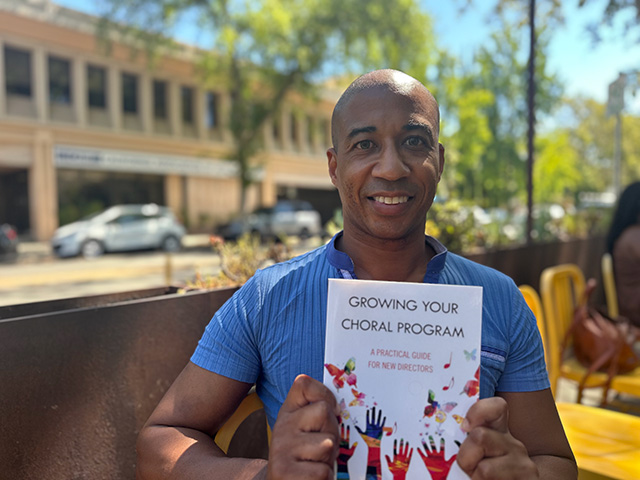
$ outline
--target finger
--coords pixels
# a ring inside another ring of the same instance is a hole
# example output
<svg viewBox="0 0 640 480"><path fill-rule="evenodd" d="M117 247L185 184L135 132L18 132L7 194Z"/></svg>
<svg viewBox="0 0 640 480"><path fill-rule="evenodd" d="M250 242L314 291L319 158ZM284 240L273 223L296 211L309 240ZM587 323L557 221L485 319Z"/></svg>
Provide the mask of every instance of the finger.
<svg viewBox="0 0 640 480"><path fill-rule="evenodd" d="M311 462L296 462L290 463L269 461L267 478L288 478L316 480L333 480L334 477L333 468L325 463Z"/></svg>
<svg viewBox="0 0 640 480"><path fill-rule="evenodd" d="M514 443L515 439L511 435L502 433L487 427L476 427L470 433L460 447L457 458L458 464L470 477L482 460L488 458L505 456L509 452L510 448L517 448ZM522 444L523 453L526 454L526 450Z"/></svg>
<svg viewBox="0 0 640 480"><path fill-rule="evenodd" d="M433 437L434 436L429 436L429 441L431 449L432 452L436 452L438 451L436 447L435 441Z"/></svg>
<svg viewBox="0 0 640 480"><path fill-rule="evenodd" d="M404 456L406 457L406 463L409 464L410 464L411 459L413 452L414 449L412 447L409 452L408 456ZM408 448L408 444L407 442L407 446Z"/></svg>
<svg viewBox="0 0 640 480"><path fill-rule="evenodd" d="M508 433L508 405L504 399L500 397L492 397L479 400L470 407L464 420L461 427L466 432L470 432L474 427L482 426L490 428L504 433Z"/></svg>
<svg viewBox="0 0 640 480"><path fill-rule="evenodd" d="M393 463L388 455L385 455L386 460L389 468L391 469L391 468L393 464Z"/></svg>
<svg viewBox="0 0 640 480"><path fill-rule="evenodd" d="M338 437L339 433L337 420L330 406L325 401L319 401L300 408L294 412L288 413L289 421L294 423L298 430L305 432L329 432Z"/></svg>
<svg viewBox="0 0 640 480"><path fill-rule="evenodd" d="M334 457L337 457L336 453L338 446L335 438L327 434L319 432L312 432L299 437L296 441L297 446L292 446L293 457L300 461L318 462L322 462L333 465Z"/></svg>
<svg viewBox="0 0 640 480"><path fill-rule="evenodd" d="M515 478L527 479L530 478L538 478L539 472L534 462L528 457L518 457L510 455L500 457L486 458L480 461L472 475L472 479L477 480L483 480L487 479L496 480L507 480Z"/></svg>
<svg viewBox="0 0 640 480"><path fill-rule="evenodd" d="M348 446L350 442L350 428L351 427L347 426L346 431L346 442Z"/></svg>
<svg viewBox="0 0 640 480"><path fill-rule="evenodd" d="M328 403L333 408L335 416L339 416L340 412L339 407L332 392L322 383L306 375L298 375L294 381L285 400L282 405L281 411L289 412L303 407L311 403L323 401Z"/></svg>

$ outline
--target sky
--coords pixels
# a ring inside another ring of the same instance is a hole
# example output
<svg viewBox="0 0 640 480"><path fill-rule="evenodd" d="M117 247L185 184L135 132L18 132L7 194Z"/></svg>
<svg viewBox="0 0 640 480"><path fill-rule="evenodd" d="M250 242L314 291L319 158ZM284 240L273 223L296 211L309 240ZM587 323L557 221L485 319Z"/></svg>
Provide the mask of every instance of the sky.
<svg viewBox="0 0 640 480"><path fill-rule="evenodd" d="M550 71L558 74L565 86L565 93L570 96L581 95L593 98L601 102L607 102L608 85L616 79L620 71L640 70L640 47L628 38L607 36L603 42L594 45L585 25L600 19L605 0L591 0L582 8L577 7L579 0L562 0L565 24L554 29L548 54ZM466 4L466 0L420 0L421 5L433 18L438 43L466 61L471 61L473 51L487 38L492 29L486 18L496 0L476 0L469 6L460 11ZM97 13L97 0L53 0L58 4L88 13ZM176 39L184 43L196 44L199 40L193 28L183 27L176 31ZM640 116L640 90L635 97L628 94L626 98L626 111ZM539 5L550 0L537 0ZM528 44L523 44L524 51L528 51Z"/></svg>

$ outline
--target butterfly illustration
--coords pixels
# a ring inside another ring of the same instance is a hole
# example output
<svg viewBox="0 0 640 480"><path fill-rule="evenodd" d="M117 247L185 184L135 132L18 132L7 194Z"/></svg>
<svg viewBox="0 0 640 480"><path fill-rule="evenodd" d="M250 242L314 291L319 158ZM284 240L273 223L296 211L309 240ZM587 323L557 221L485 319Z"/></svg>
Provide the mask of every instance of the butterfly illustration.
<svg viewBox="0 0 640 480"><path fill-rule="evenodd" d="M355 370L355 358L351 357L347 362L344 368L341 369L334 365L329 363L324 365L329 373L333 378L333 384L338 390L344 386L345 380L348 385L356 386L357 378L355 373L352 372Z"/></svg>
<svg viewBox="0 0 640 480"><path fill-rule="evenodd" d="M468 361L472 360L475 361L476 359L476 355L477 349L474 348L471 352L464 350L465 359Z"/></svg>
<svg viewBox="0 0 640 480"><path fill-rule="evenodd" d="M436 419L438 423L442 423L446 418L446 414L452 410L457 406L457 402L448 402L442 405L439 404L435 399L435 393L431 390L429 390L428 399L429 404L425 407L424 412L424 417L432 417L436 413Z"/></svg>
<svg viewBox="0 0 640 480"><path fill-rule="evenodd" d="M465 394L469 397L472 397L478 394L479 388L479 374L480 368L479 366L474 375L474 379L467 381L464 387L462 392L459 394Z"/></svg>
<svg viewBox="0 0 640 480"><path fill-rule="evenodd" d="M342 420L346 420L350 418L350 413L348 409L347 408L344 398L342 399L341 399L339 404L340 406L341 414L341 418Z"/></svg>
<svg viewBox="0 0 640 480"><path fill-rule="evenodd" d="M453 414L452 416L457 423L460 424L463 422L464 418L464 417L461 416L456 414Z"/></svg>
<svg viewBox="0 0 640 480"><path fill-rule="evenodd" d="M364 406L364 398L367 396L363 393L359 392L352 388L351 391L354 396L354 400L352 400L349 404L349 406Z"/></svg>

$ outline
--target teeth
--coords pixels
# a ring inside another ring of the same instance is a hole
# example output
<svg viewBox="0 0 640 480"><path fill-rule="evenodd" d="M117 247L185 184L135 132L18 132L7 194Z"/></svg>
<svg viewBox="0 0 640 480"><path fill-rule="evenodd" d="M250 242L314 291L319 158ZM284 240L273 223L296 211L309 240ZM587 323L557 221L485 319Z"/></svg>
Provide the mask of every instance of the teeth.
<svg viewBox="0 0 640 480"><path fill-rule="evenodd" d="M375 196L374 199L375 201L389 205L403 203L407 203L409 196L391 197Z"/></svg>

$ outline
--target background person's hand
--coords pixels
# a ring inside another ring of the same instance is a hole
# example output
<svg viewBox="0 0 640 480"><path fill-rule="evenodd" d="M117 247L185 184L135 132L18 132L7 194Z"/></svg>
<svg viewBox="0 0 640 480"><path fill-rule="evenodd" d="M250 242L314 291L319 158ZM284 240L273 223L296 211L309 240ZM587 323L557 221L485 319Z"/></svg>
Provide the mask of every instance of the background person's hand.
<svg viewBox="0 0 640 480"><path fill-rule="evenodd" d="M267 472L267 479L291 479L332 480L334 476L334 464L338 455L339 440L338 421L339 410L333 393L323 384L306 375L299 375L295 380L281 408L273 430Z"/></svg>
<svg viewBox="0 0 640 480"><path fill-rule="evenodd" d="M530 458L524 444L511 435L508 425L508 405L502 397L493 397L480 400L469 409L462 427L469 435L462 444L458 453L457 461L463 471L473 479L491 479L501 480L513 479L522 480L539 479L538 468Z"/></svg>

